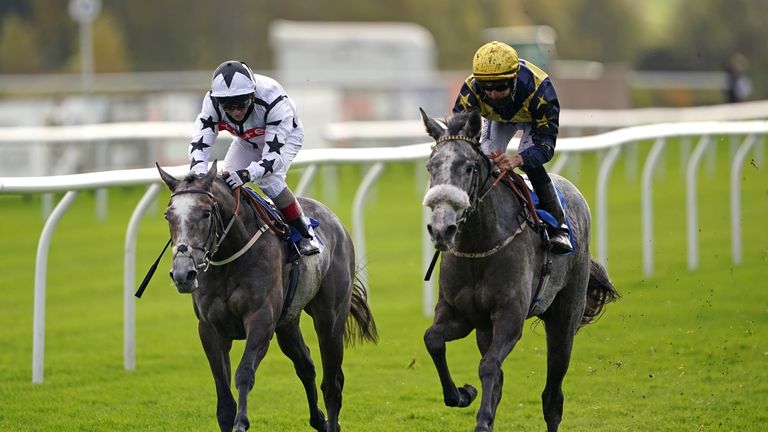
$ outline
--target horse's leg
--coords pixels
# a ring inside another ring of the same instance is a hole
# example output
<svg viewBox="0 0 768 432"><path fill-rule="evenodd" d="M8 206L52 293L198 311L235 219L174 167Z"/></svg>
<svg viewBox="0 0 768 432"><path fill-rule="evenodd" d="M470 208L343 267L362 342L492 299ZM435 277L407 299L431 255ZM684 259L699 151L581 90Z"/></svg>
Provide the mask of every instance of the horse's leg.
<svg viewBox="0 0 768 432"><path fill-rule="evenodd" d="M476 333L477 346L482 356L487 352L493 337L493 333L492 329L477 329ZM497 384L494 387L494 393L492 403L494 407L493 412L493 418L495 422L496 409L502 397L502 392L504 377L503 370L500 370Z"/></svg>
<svg viewBox="0 0 768 432"><path fill-rule="evenodd" d="M316 308L313 314L314 324L318 339L323 370L323 376L321 388L327 413L326 432L340 432L339 416L342 405L342 392L344 384L344 375L342 370L343 354L343 341L346 319L346 314L335 313L333 309L318 312Z"/></svg>
<svg viewBox="0 0 768 432"><path fill-rule="evenodd" d="M255 372L266 353L274 330L271 311L269 314L258 315L246 321L246 338L244 352L235 374L235 386L238 392L238 402L234 428L235 432L244 432L251 426L247 414L247 403L248 395L254 386L255 378Z"/></svg>
<svg viewBox="0 0 768 432"><path fill-rule="evenodd" d="M546 383L542 396L542 406L548 432L556 432L562 419L563 403L562 383L568 369L572 350L574 337L583 314L585 300L584 289L577 286L586 287L587 279L581 281L571 281L561 292L542 317L545 324L547 347L547 374Z"/></svg>
<svg viewBox="0 0 768 432"><path fill-rule="evenodd" d="M432 326L427 329L424 335L424 342L437 370L442 387L445 405L451 407L466 407L477 397L477 391L473 386L466 384L461 388L457 388L451 377L446 358L446 342L466 337L474 328L465 320L457 315L450 306L441 301L438 301Z"/></svg>
<svg viewBox="0 0 768 432"><path fill-rule="evenodd" d="M512 350L522 335L522 330L526 312L519 308L510 307L502 309L498 309L491 315L492 327L492 335L488 344L487 349L480 362L478 370L482 388L481 404L477 414L477 423L475 432L488 432L493 430L494 418L502 390L503 378L501 366L503 362Z"/></svg>
<svg viewBox="0 0 768 432"><path fill-rule="evenodd" d="M234 425L236 406L235 401L230 388L231 370L229 354L232 344L231 340L225 340L209 325L203 322L199 322L198 329L199 335L214 379L217 397L217 418L220 430L230 432Z"/></svg>
<svg viewBox="0 0 768 432"><path fill-rule="evenodd" d="M318 397L315 380L316 376L315 367L310 356L310 353L301 333L298 320L294 323L289 323L276 329L277 340L280 347L284 354L293 362L296 373L303 385L305 390L309 407L310 419L310 423L311 427L318 431L325 431L325 416L318 404Z"/></svg>

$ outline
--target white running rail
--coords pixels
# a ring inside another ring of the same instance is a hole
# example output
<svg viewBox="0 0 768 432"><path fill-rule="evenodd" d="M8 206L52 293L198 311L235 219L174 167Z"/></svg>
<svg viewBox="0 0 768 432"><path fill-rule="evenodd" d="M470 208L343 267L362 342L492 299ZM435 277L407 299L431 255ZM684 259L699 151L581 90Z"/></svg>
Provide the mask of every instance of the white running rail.
<svg viewBox="0 0 768 432"><path fill-rule="evenodd" d="M600 151L608 151L599 168L595 214L598 260L607 265L609 256L606 237L608 182L615 160L624 147L640 141L655 140L654 146L644 165L643 173L642 216L644 272L649 276L653 270L653 242L651 202L651 177L656 158L670 137L704 137L729 135L746 137L733 158L731 165L731 205L732 253L734 265L741 262L740 189L740 172L748 152L759 137L768 134L768 121L742 121L738 122L698 122L661 124L631 127L589 137L558 139L558 153L566 157L573 153ZM143 214L160 189L160 179L154 168L43 177L0 177L0 194L24 194L63 191L67 192L47 220L40 238L36 257L33 344L33 383L43 383L44 333L47 254L52 235L59 220L81 190L136 185L149 185L148 189L134 211L126 231L124 293L124 365L127 370L135 368L134 296L135 250L137 228ZM311 182L318 165L372 164L372 168L358 187L353 208L353 238L357 239L358 257L365 257L363 214L366 195L388 163L426 159L430 152L430 143L397 147L387 147L352 149L306 149L299 154L293 165L309 167L299 183L302 191ZM50 134L49 128L31 129L13 138L36 141L57 140L64 141L149 138L188 138L187 127L143 128L123 124L109 127L105 125L85 127L81 135L70 127L65 134ZM688 260L690 269L696 268L698 261L696 190L694 180L701 159L698 155L704 145L700 143L687 165ZM431 283L425 283L423 297L425 314L429 313L433 299ZM188 170L186 166L166 167L169 173L178 177L183 176ZM431 245L425 230L422 244L424 257L430 256ZM0 142L9 137L0 132ZM554 166L558 169L564 165L556 161Z"/></svg>

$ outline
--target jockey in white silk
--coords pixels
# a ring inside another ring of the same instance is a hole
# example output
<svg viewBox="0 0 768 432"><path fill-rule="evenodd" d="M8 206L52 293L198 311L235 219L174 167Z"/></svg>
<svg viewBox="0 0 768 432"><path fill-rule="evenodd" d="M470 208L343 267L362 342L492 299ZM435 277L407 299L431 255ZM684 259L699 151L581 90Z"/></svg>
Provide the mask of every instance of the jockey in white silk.
<svg viewBox="0 0 768 432"><path fill-rule="evenodd" d="M291 163L302 146L304 134L295 103L289 98L281 85L270 77L254 74L246 64L240 61L232 60L223 63L214 71L211 88L203 98L201 111L196 120L193 137L188 150L191 174L204 175L207 171L212 148L220 131L225 130L234 136L224 160L223 177L233 190L248 182L253 182L268 196L281 211L287 223L299 231L303 238L299 246L300 251L305 255L319 252L320 247L307 218L286 182L286 175Z"/></svg>

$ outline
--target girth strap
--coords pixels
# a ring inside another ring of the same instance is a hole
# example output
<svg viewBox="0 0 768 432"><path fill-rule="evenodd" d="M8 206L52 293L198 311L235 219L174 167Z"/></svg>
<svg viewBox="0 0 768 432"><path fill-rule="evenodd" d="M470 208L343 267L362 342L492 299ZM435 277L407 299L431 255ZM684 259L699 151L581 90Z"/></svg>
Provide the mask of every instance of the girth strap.
<svg viewBox="0 0 768 432"><path fill-rule="evenodd" d="M280 316L278 320L278 326L285 317L293 301L298 283L300 274L300 267L299 267L301 255L297 253L294 256L292 260L292 267L290 271L288 288L287 288Z"/></svg>

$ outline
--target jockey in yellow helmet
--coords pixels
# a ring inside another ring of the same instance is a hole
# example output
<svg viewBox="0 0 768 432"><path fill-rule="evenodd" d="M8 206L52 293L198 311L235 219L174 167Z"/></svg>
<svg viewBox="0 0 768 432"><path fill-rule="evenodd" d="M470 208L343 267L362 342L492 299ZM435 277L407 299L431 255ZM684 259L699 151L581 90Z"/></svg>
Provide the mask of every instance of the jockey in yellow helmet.
<svg viewBox="0 0 768 432"><path fill-rule="evenodd" d="M538 67L519 57L515 49L505 43L494 41L480 47L473 58L472 73L465 81L461 88L453 109L456 112L477 108L484 119L480 140L482 150L489 155L499 168L509 170L519 167L527 174L539 199L540 207L552 214L559 226L549 232L554 253L567 253L572 251L564 211L550 178L543 165L553 158L558 131L560 106L555 89L548 75ZM508 143L518 129L523 132L517 154L512 155L506 154Z"/></svg>

